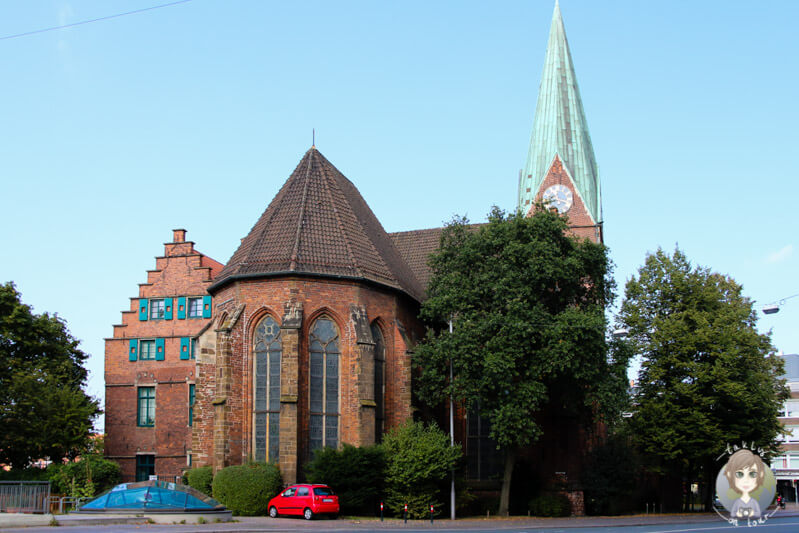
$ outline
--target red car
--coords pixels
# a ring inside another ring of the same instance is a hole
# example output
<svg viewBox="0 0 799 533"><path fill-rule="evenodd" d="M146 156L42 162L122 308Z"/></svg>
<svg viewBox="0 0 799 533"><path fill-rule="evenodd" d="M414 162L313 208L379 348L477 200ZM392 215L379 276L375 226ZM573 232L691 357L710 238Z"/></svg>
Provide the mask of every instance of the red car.
<svg viewBox="0 0 799 533"><path fill-rule="evenodd" d="M275 518L280 515L293 515L302 516L307 520L311 520L316 514L326 514L334 518L338 515L339 511L338 497L331 488L325 485L313 484L299 484L290 486L268 502L269 517Z"/></svg>

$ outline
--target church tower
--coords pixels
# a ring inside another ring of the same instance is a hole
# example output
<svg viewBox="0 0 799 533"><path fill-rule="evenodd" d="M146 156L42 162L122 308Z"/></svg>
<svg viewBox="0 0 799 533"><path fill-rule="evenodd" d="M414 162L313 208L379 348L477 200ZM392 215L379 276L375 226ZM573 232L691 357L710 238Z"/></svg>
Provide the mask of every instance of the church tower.
<svg viewBox="0 0 799 533"><path fill-rule="evenodd" d="M519 176L518 208L528 214L537 201L541 201L568 216L572 230L576 235L588 238L595 242L602 242L602 211L599 175L559 5L556 0L539 92L527 161Z"/></svg>

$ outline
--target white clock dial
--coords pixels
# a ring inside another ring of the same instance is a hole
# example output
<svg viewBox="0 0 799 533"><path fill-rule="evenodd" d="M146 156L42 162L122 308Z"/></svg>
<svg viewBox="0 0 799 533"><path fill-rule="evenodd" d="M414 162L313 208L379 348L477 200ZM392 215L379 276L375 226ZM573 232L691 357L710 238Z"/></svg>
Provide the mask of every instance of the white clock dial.
<svg viewBox="0 0 799 533"><path fill-rule="evenodd" d="M567 186L560 184L549 186L544 192L542 198L545 205L549 207L555 207L560 214L566 213L571 207L573 203L573 193Z"/></svg>

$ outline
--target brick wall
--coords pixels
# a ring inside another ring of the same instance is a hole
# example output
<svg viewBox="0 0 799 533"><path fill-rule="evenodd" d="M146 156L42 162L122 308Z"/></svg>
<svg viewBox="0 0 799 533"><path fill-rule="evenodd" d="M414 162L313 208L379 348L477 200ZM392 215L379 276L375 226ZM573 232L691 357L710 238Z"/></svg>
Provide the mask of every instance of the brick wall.
<svg viewBox="0 0 799 533"><path fill-rule="evenodd" d="M193 429L197 463L211 464L219 461L219 443L225 441L224 462L237 465L253 455L253 335L257 325L268 313L280 324L283 344L280 463L286 480L302 475L301 466L310 454L308 447L309 399L309 368L308 335L315 320L323 315L332 319L338 328L340 356L339 365L339 442L362 446L374 441L374 400L371 388L373 347L370 334L358 329L353 309L362 309L366 326L377 320L386 344L385 410L387 431L411 416L411 362L408 344L421 335L421 327L417 318L418 304L401 294L355 281L301 277L237 281L224 287L213 297L218 306L213 311L220 319L201 337L201 345L216 353L201 356L197 364L202 387L197 393L198 421ZM230 368L229 381L223 388L220 384L226 363ZM223 417L225 424L214 423L213 417ZM294 376L297 385L286 382L287 376ZM223 346L229 346L229 353L222 355ZM364 424L371 424L371 434ZM220 407L224 400L224 414Z"/></svg>

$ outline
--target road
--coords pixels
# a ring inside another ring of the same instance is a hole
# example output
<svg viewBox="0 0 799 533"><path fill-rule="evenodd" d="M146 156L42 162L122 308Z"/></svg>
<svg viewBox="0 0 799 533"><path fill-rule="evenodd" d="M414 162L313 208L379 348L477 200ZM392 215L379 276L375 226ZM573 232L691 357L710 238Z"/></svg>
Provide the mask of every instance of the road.
<svg viewBox="0 0 799 533"><path fill-rule="evenodd" d="M492 532L525 533L579 533L595 531L634 533L717 533L735 531L735 527L713 516L705 515L700 517L659 515L659 517L563 519L557 520L464 520L453 523L445 519L433 523L418 521L405 523L394 520L381 523L376 521L318 521L310 522L294 519L245 519L232 523L180 525L139 524L71 525L65 530L69 533L129 532L144 533L250 533L271 532L275 533L332 532L373 532L402 531L406 533L453 532L485 533ZM785 533L799 531L799 515L781 516L777 515L757 526L762 531L770 533ZM53 533L53 527L4 528L0 525L2 533ZM747 527L745 523L738 527Z"/></svg>

